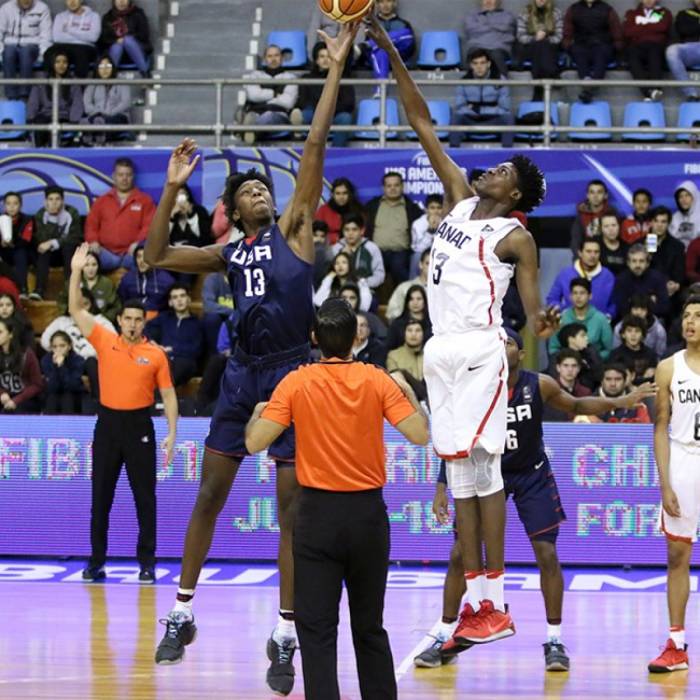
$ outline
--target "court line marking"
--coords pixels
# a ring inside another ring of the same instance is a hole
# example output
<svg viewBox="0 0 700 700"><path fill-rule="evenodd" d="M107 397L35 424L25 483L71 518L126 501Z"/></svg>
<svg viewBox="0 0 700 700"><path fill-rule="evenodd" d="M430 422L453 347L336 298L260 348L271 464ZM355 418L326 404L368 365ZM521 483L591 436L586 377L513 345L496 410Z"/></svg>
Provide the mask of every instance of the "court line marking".
<svg viewBox="0 0 700 700"><path fill-rule="evenodd" d="M413 665L413 660L418 653L424 649L432 638L434 638L438 631L441 623L441 618L438 619L430 630L408 654L395 670L395 677L398 684L401 679Z"/></svg>

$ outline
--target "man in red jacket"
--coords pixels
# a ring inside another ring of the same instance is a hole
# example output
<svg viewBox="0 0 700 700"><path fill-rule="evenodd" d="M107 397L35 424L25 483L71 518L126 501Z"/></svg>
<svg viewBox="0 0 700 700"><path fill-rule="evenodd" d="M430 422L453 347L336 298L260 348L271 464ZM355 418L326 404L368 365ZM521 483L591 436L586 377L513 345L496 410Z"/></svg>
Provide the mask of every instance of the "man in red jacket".
<svg viewBox="0 0 700 700"><path fill-rule="evenodd" d="M115 161L114 171L112 176L114 187L94 202L85 222L85 241L90 244L90 250L98 254L102 269L107 271L122 267L129 268L133 266L133 253L138 244L146 239L148 229L155 212L155 205L151 197L134 186L134 165L130 158L120 158Z"/></svg>

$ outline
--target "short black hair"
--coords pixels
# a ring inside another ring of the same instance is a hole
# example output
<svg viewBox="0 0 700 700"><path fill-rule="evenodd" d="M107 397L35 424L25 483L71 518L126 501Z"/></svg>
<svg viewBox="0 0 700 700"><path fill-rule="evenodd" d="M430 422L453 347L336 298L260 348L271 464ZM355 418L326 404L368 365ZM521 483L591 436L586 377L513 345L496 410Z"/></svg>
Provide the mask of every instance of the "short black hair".
<svg viewBox="0 0 700 700"><path fill-rule="evenodd" d="M135 173L135 167L134 163L132 159L127 157L120 157L115 160L114 167L115 171L117 167L126 167L130 168Z"/></svg>
<svg viewBox="0 0 700 700"><path fill-rule="evenodd" d="M426 209L432 203L438 203L441 207L444 203L444 196L440 194L431 194L426 197L425 201L425 205Z"/></svg>
<svg viewBox="0 0 700 700"><path fill-rule="evenodd" d="M327 222L317 219L312 222L312 232L320 231L324 233L324 235L328 233L329 229Z"/></svg>
<svg viewBox="0 0 700 700"><path fill-rule="evenodd" d="M648 189L644 188L638 188L634 190L632 199L634 200L638 195L645 195L651 204L653 201L653 195Z"/></svg>
<svg viewBox="0 0 700 700"><path fill-rule="evenodd" d="M667 207L663 205L659 205L651 210L649 214L650 219L652 220L658 216L666 216L670 224L673 215L671 210Z"/></svg>
<svg viewBox="0 0 700 700"><path fill-rule="evenodd" d="M643 338L647 333L647 325L643 318L630 314L628 314L621 320L620 332L621 336L627 328L636 328L640 330Z"/></svg>
<svg viewBox="0 0 700 700"><path fill-rule="evenodd" d="M592 291L591 281L582 277L576 277L571 280L569 287L570 291L573 291L574 287L581 287L585 289L588 293L590 295Z"/></svg>
<svg viewBox="0 0 700 700"><path fill-rule="evenodd" d="M558 338L562 347L567 349L569 339L574 337L582 331L587 333L587 329L586 325L580 322L575 322L564 325L558 333Z"/></svg>
<svg viewBox="0 0 700 700"><path fill-rule="evenodd" d="M235 209L235 197L240 187L247 182L256 180L262 182L270 192L274 200L274 189L272 180L262 172L254 168L252 168L244 172L239 172L231 175L227 178L224 191L222 197L226 215L229 222L233 223L233 212Z"/></svg>
<svg viewBox="0 0 700 700"><path fill-rule="evenodd" d="M433 248L429 247L425 249L421 252L420 258L420 262L423 262L425 258L430 256L432 249Z"/></svg>
<svg viewBox="0 0 700 700"><path fill-rule="evenodd" d="M602 370L601 375L601 379L609 371L613 371L617 372L622 375L623 379L626 379L627 369L626 365L620 362L609 362L604 364Z"/></svg>
<svg viewBox="0 0 700 700"><path fill-rule="evenodd" d="M692 294L688 296L683 305L682 310L684 312L686 308L690 305L696 304L700 304L700 295L696 294Z"/></svg>
<svg viewBox="0 0 700 700"><path fill-rule="evenodd" d="M9 191L4 194L3 199L4 203L6 201L8 197L14 196L15 197L19 200L20 204L20 206L23 202L23 200L22 196L19 192L13 191Z"/></svg>
<svg viewBox="0 0 700 700"><path fill-rule="evenodd" d="M581 240L579 247L579 251L582 251L586 244L594 243L594 244L598 245L599 249L602 250L602 246L601 239L597 236L589 236L591 237L584 236Z"/></svg>
<svg viewBox="0 0 700 700"><path fill-rule="evenodd" d="M521 193L521 197L514 208L525 213L529 213L542 203L546 195L546 184L543 172L533 161L526 157L521 155L511 157L509 162L513 164L517 172L518 188Z"/></svg>
<svg viewBox="0 0 700 700"><path fill-rule="evenodd" d="M629 308L643 308L647 310L647 315L651 315L653 312L653 305L650 296L645 294L633 294L630 298Z"/></svg>
<svg viewBox="0 0 700 700"><path fill-rule="evenodd" d="M137 298L130 298L123 302L122 309L119 311L118 316L121 316L126 309L132 309L141 310L145 318L146 312L145 305L141 299Z"/></svg>
<svg viewBox="0 0 700 700"><path fill-rule="evenodd" d="M478 58L485 58L489 61L493 61L492 60L490 53L486 50L482 48L474 48L468 53L467 57L467 61L470 62Z"/></svg>
<svg viewBox="0 0 700 700"><path fill-rule="evenodd" d="M46 199L52 194L57 194L63 199L65 199L65 192L63 188L57 185L51 185L44 188L44 195Z"/></svg>
<svg viewBox="0 0 700 700"><path fill-rule="evenodd" d="M330 298L323 302L314 319L313 328L318 344L324 357L329 358L337 357L343 359L347 358L351 352L353 343L357 332L357 317L354 311L345 300L337 298Z"/></svg>
<svg viewBox="0 0 700 700"><path fill-rule="evenodd" d="M402 174L396 171L389 171L385 173L384 174L382 178L382 184L385 184L386 180L391 177L398 177L403 184L404 180Z"/></svg>
<svg viewBox="0 0 700 700"><path fill-rule="evenodd" d="M627 256L628 258L633 255L639 253L644 253L648 258L648 251L645 244L637 242L631 245L627 252Z"/></svg>
<svg viewBox="0 0 700 700"><path fill-rule="evenodd" d="M167 297L169 301L171 293L175 290L184 290L187 295L191 297L191 293L190 289L187 285L182 283L177 282L172 285L168 288Z"/></svg>
<svg viewBox="0 0 700 700"><path fill-rule="evenodd" d="M586 189L587 190L593 185L595 185L602 186L605 192L608 193L608 188L606 184L603 180L599 179L592 179L594 180L590 180L587 184Z"/></svg>
<svg viewBox="0 0 700 700"><path fill-rule="evenodd" d="M574 359L580 367L582 365L582 361L581 356L579 352L569 348L563 348L557 353L555 361L555 365L561 364L564 360L569 359Z"/></svg>
<svg viewBox="0 0 700 700"><path fill-rule="evenodd" d="M363 230L365 227L365 221L361 214L353 213L343 217L342 222L342 228L349 224L354 224Z"/></svg>

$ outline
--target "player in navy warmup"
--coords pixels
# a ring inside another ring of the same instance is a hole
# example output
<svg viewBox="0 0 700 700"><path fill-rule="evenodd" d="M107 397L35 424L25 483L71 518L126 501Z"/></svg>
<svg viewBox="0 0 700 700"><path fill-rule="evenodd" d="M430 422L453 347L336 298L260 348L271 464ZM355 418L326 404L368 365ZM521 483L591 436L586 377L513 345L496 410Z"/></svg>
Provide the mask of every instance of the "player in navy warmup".
<svg viewBox="0 0 700 700"><path fill-rule="evenodd" d="M509 373L506 446L501 465L506 495L512 495L520 519L532 544L539 569L547 620L547 640L544 644L545 666L547 671L568 671L569 659L561 639L562 612L564 583L556 549L559 526L565 518L553 472L546 453L543 438L542 420L544 403L564 412L581 415L593 415L621 407L630 407L655 394L655 385L647 383L642 385L629 394L613 399L598 397L574 397L564 391L550 376L519 369L524 355L520 335L511 328L505 328L508 337L506 347ZM474 645L453 637L462 596L465 591L464 570L484 571L479 533L477 529L470 547L474 560L463 566L458 542L453 545L443 592L443 617L431 643L414 660L415 666L427 668L437 667L455 658L457 654ZM443 460L433 505L435 515L442 524L449 522L445 467ZM468 583L468 615L480 609L482 576Z"/></svg>
<svg viewBox="0 0 700 700"><path fill-rule="evenodd" d="M205 448L200 489L187 531L176 604L164 621L167 630L155 654L156 663L178 663L196 634L191 604L198 577L210 546L218 514L225 503L242 459L247 455L244 442L245 426L258 402L267 401L276 385L285 375L308 360L310 332L313 318L312 291L314 252L312 223L322 190L323 164L327 138L334 113L343 68L358 26L343 25L335 39L320 32L331 58L331 67L304 146L293 196L276 224L271 181L255 170L229 177L223 199L229 219L245 232L245 239L227 246L215 245L202 248L168 245L170 215L179 188L186 182L197 164L196 143L187 138L174 150L169 163L166 183L145 247L145 258L150 265L184 273L227 272L239 318L237 326L238 345L227 364ZM293 563L291 547L295 500L298 488L294 466L294 434L290 428L273 443L268 453L277 460L277 495L280 530L279 564L280 576L280 616L266 647L271 664L267 673L267 683L276 694L289 695L294 685L293 653L297 645L293 614Z"/></svg>

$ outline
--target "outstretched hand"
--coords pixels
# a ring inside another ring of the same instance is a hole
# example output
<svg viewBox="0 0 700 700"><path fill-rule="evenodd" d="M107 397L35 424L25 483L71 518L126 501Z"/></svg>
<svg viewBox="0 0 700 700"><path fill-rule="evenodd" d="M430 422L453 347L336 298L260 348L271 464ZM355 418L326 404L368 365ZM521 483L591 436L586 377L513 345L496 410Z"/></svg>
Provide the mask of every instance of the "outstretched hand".
<svg viewBox="0 0 700 700"><path fill-rule="evenodd" d="M173 151L169 160L167 172L167 184L180 186L185 184L194 170L200 158L200 155L194 155L198 147L195 141L190 138L185 138Z"/></svg>
<svg viewBox="0 0 700 700"><path fill-rule="evenodd" d="M393 43L383 26L378 20L374 13L369 13L363 20L366 29L366 33L369 38L377 44L378 48L388 51L393 47Z"/></svg>
<svg viewBox="0 0 700 700"><path fill-rule="evenodd" d="M82 273L83 270L87 261L88 254L90 253L90 245L87 243L82 243L75 251L71 260L71 271L73 272Z"/></svg>
<svg viewBox="0 0 700 700"><path fill-rule="evenodd" d="M360 26L359 20L354 22L342 24L336 37L331 37L324 31L319 29L318 34L326 46L331 60L342 67L346 61Z"/></svg>
<svg viewBox="0 0 700 700"><path fill-rule="evenodd" d="M624 397L625 406L630 409L641 404L646 399L655 397L658 391L658 388L656 384L652 382L644 382Z"/></svg>
<svg viewBox="0 0 700 700"><path fill-rule="evenodd" d="M550 337L559 329L561 314L558 306L549 306L544 310L540 311L535 318L534 323L534 333L538 338L545 339Z"/></svg>

